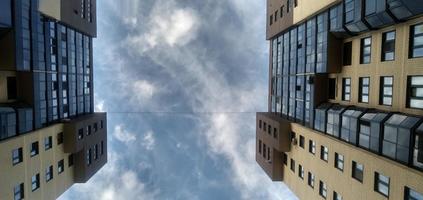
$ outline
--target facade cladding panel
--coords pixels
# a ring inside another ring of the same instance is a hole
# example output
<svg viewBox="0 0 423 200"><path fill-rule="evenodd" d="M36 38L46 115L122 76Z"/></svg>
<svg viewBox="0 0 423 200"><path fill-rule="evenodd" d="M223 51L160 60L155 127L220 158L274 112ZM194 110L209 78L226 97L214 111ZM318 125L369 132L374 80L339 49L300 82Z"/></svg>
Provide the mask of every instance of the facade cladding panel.
<svg viewBox="0 0 423 200"><path fill-rule="evenodd" d="M317 34L316 65L316 73L324 73L328 72L328 59L327 61L328 53L328 12L325 12L317 16Z"/></svg>
<svg viewBox="0 0 423 200"><path fill-rule="evenodd" d="M344 19L344 23L346 27L350 32L355 33L359 33L364 31L368 31L369 29L367 22L364 21L363 10L363 0L344 0L344 14L345 18Z"/></svg>
<svg viewBox="0 0 423 200"><path fill-rule="evenodd" d="M291 75L295 75L297 72L297 51L298 47L297 42L297 29L295 26L290 32L290 52L289 50L290 58L290 65L289 74Z"/></svg>
<svg viewBox="0 0 423 200"><path fill-rule="evenodd" d="M330 8L329 11L329 20L330 32L339 38L345 38L350 36L349 32L344 26L344 11L343 13L344 4L342 3L339 4Z"/></svg>
<svg viewBox="0 0 423 200"><path fill-rule="evenodd" d="M355 107L351 107L344 111L342 115L341 126L341 139L346 141L354 145L357 145L358 136L359 122L360 117L361 117L366 110L361 108Z"/></svg>
<svg viewBox="0 0 423 200"><path fill-rule="evenodd" d="M304 73L305 71L305 59L306 52L305 54L306 46L306 35L305 24L300 24L297 28L297 73Z"/></svg>
<svg viewBox="0 0 423 200"><path fill-rule="evenodd" d="M366 113L360 118L359 125L359 139L358 143L360 147L367 149L371 151L379 154L381 152L380 149L381 146L380 143L382 136L383 125L385 121L389 118L389 114L377 111L370 111Z"/></svg>
<svg viewBox="0 0 423 200"><path fill-rule="evenodd" d="M306 68L305 72L308 73L315 73L316 63L316 18L310 18L306 23Z"/></svg>
<svg viewBox="0 0 423 200"><path fill-rule="evenodd" d="M373 28L380 28L386 26L391 25L395 22L394 19L388 11L387 4L386 0L365 0L364 7L365 5L365 18L369 25Z"/></svg>
<svg viewBox="0 0 423 200"><path fill-rule="evenodd" d="M412 0L387 0L388 7L390 11L395 17L396 18L400 20L405 20L410 18L416 15L422 14L423 12L423 8L420 1Z"/></svg>

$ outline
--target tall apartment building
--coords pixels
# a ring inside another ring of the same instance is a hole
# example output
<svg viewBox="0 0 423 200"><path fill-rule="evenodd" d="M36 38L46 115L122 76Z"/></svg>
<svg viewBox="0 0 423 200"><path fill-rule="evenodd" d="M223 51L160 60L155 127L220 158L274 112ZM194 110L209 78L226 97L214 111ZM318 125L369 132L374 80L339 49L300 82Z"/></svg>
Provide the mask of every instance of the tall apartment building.
<svg viewBox="0 0 423 200"><path fill-rule="evenodd" d="M268 113L257 113L256 150L256 161L273 181L283 181L300 199L307 200L321 199L346 200L379 200L388 199L423 200L423 2L412 0L267 0L267 38L270 42L269 87Z"/></svg>
<svg viewBox="0 0 423 200"><path fill-rule="evenodd" d="M5 200L36 199L45 200L57 198L75 183L84 183L100 169L107 161L107 120L106 113L94 113L93 98L93 39L96 35L96 0L0 0L0 199Z"/></svg>

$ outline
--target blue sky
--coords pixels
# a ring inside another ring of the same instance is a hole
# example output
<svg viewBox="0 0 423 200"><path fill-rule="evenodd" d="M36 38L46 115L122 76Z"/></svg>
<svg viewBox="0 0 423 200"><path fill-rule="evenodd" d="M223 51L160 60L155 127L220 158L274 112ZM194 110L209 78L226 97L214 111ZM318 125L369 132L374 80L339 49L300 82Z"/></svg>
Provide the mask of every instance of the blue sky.
<svg viewBox="0 0 423 200"><path fill-rule="evenodd" d="M76 184L61 197L62 200L79 199L125 200L130 199L182 199L186 200L205 199L295 199L292 193L281 183L272 183L256 163L254 158L255 142L255 112L267 110L268 44L265 40L265 0L138 0L100 0L98 4L98 36L94 44L95 97L96 111L108 111L108 163L87 184Z"/></svg>

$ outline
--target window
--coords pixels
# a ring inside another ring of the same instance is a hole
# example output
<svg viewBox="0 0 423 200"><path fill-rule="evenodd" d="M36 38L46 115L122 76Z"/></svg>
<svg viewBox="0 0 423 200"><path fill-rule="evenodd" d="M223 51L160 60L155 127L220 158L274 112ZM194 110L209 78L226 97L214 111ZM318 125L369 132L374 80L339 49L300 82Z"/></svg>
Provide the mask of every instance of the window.
<svg viewBox="0 0 423 200"><path fill-rule="evenodd" d="M45 150L48 150L52 148L52 138L53 137L49 136L44 138Z"/></svg>
<svg viewBox="0 0 423 200"><path fill-rule="evenodd" d="M63 159L59 161L58 164L58 174L61 174L64 170L64 160Z"/></svg>
<svg viewBox="0 0 423 200"><path fill-rule="evenodd" d="M98 146L99 145L95 144L94 149L94 160L97 160L98 158Z"/></svg>
<svg viewBox="0 0 423 200"><path fill-rule="evenodd" d="M285 166L287 166L288 156L286 153L283 153L283 162Z"/></svg>
<svg viewBox="0 0 423 200"><path fill-rule="evenodd" d="M297 7L298 5L298 0L294 0L294 7Z"/></svg>
<svg viewBox="0 0 423 200"><path fill-rule="evenodd" d="M97 132L98 130L98 125L96 121L93 126L94 128L94 132Z"/></svg>
<svg viewBox="0 0 423 200"><path fill-rule="evenodd" d="M266 158L266 144L263 143L263 157Z"/></svg>
<svg viewBox="0 0 423 200"><path fill-rule="evenodd" d="M377 192L387 197L389 197L389 196L390 178L379 173L375 172L375 175L374 190Z"/></svg>
<svg viewBox="0 0 423 200"><path fill-rule="evenodd" d="M74 160L73 154L70 154L68 157L68 167L69 167L73 166Z"/></svg>
<svg viewBox="0 0 423 200"><path fill-rule="evenodd" d="M370 37L365 38L361 39L361 45L360 60L360 64L369 64L371 61L371 48L372 38Z"/></svg>
<svg viewBox="0 0 423 200"><path fill-rule="evenodd" d="M48 182L53 179L53 166L49 166L46 170L45 176L46 182Z"/></svg>
<svg viewBox="0 0 423 200"><path fill-rule="evenodd" d="M271 25L273 24L273 15L270 15L269 22L270 20L269 25Z"/></svg>
<svg viewBox="0 0 423 200"><path fill-rule="evenodd" d="M30 187L32 187L32 191L33 191L37 190L40 186L40 178L39 174L35 174L37 175L32 176L31 181L32 186Z"/></svg>
<svg viewBox="0 0 423 200"><path fill-rule="evenodd" d="M278 10L276 10L274 14L275 18L275 22L276 22L278 17L277 18L278 14Z"/></svg>
<svg viewBox="0 0 423 200"><path fill-rule="evenodd" d="M284 6L281 6L280 9L280 18L283 18L283 14Z"/></svg>
<svg viewBox="0 0 423 200"><path fill-rule="evenodd" d="M304 145L305 141L305 139L301 134L300 137L299 146L304 149L305 143Z"/></svg>
<svg viewBox="0 0 423 200"><path fill-rule="evenodd" d="M266 133L267 129L267 125L265 121L264 124L263 128L265 129L263 129Z"/></svg>
<svg viewBox="0 0 423 200"><path fill-rule="evenodd" d="M394 31L389 32L383 33L382 38L382 61L391 61L395 60L395 46L396 32Z"/></svg>
<svg viewBox="0 0 423 200"><path fill-rule="evenodd" d="M334 190L333 196L333 200L342 200L343 199L341 195L335 191Z"/></svg>
<svg viewBox="0 0 423 200"><path fill-rule="evenodd" d="M366 0L365 3L365 15L367 16L375 13L376 11L376 1L374 0Z"/></svg>
<svg viewBox="0 0 423 200"><path fill-rule="evenodd" d="M291 158L290 167L291 171L294 172L295 172L295 161L292 159Z"/></svg>
<svg viewBox="0 0 423 200"><path fill-rule="evenodd" d="M408 187L405 187L405 195L404 199L407 200L423 200L423 194L420 193Z"/></svg>
<svg viewBox="0 0 423 200"><path fill-rule="evenodd" d="M304 169L301 164L300 166L299 164L298 171L298 176L302 179L304 179Z"/></svg>
<svg viewBox="0 0 423 200"><path fill-rule="evenodd" d="M83 133L83 129L82 128L78 130L78 140L84 139L83 138L84 134Z"/></svg>
<svg viewBox="0 0 423 200"><path fill-rule="evenodd" d="M91 156L92 152L91 148L87 150L86 155L86 159L87 165L90 165L91 163Z"/></svg>
<svg viewBox="0 0 423 200"><path fill-rule="evenodd" d="M310 140L309 141L309 152L313 154L314 155L316 151L316 143L314 141Z"/></svg>
<svg viewBox="0 0 423 200"><path fill-rule="evenodd" d="M381 105L385 105L390 106L392 105L393 89L393 77L381 77L380 90L380 100L379 100Z"/></svg>
<svg viewBox="0 0 423 200"><path fill-rule="evenodd" d="M262 142L263 141L259 140L259 145L258 143L259 149L259 154L261 154L262 150Z"/></svg>
<svg viewBox="0 0 423 200"><path fill-rule="evenodd" d="M324 146L321 146L321 150L320 157L321 159L327 162L328 160L328 148Z"/></svg>
<svg viewBox="0 0 423 200"><path fill-rule="evenodd" d="M269 123L268 128L268 134L271 134L271 131L272 127Z"/></svg>
<svg viewBox="0 0 423 200"><path fill-rule="evenodd" d="M409 162L410 138L410 131L406 129L400 127L389 125L385 125L384 127L383 140L382 150L382 154L400 162L407 163ZM401 120L401 117L405 117L395 114L390 118L396 118L397 120Z"/></svg>
<svg viewBox="0 0 423 200"><path fill-rule="evenodd" d="M291 12L290 11L290 3L291 5L290 0L287 0L287 13Z"/></svg>
<svg viewBox="0 0 423 200"><path fill-rule="evenodd" d="M321 181L320 180L319 187L319 195L325 199L327 198L327 187L325 183Z"/></svg>
<svg viewBox="0 0 423 200"><path fill-rule="evenodd" d="M23 200L24 198L24 184L22 183L19 184L14 187L14 200Z"/></svg>
<svg viewBox="0 0 423 200"><path fill-rule="evenodd" d="M103 155L104 151L104 143L105 142L101 141L101 149L100 150L101 154L99 155Z"/></svg>
<svg viewBox="0 0 423 200"><path fill-rule="evenodd" d="M12 161L13 165L16 165L22 162L23 160L22 152L22 148L16 148L18 149L14 149L12 152Z"/></svg>
<svg viewBox="0 0 423 200"><path fill-rule="evenodd" d="M344 156L340 154L336 153L335 154L335 168L339 169L339 170L343 171L344 167Z"/></svg>
<svg viewBox="0 0 423 200"><path fill-rule="evenodd" d="M33 142L31 145L30 154L31 157L35 156L39 154L39 145L38 140L37 142Z"/></svg>
<svg viewBox="0 0 423 200"><path fill-rule="evenodd" d="M410 35L410 47L409 52L410 58L414 58L423 57L423 24L419 24L411 26Z"/></svg>
<svg viewBox="0 0 423 200"><path fill-rule="evenodd" d="M328 98L331 99L335 99L336 97L336 78L329 78L328 81L329 81L328 84L328 88L329 86L328 91L329 89L328 93L329 91Z"/></svg>
<svg viewBox="0 0 423 200"><path fill-rule="evenodd" d="M259 120L259 129L262 129L262 120Z"/></svg>
<svg viewBox="0 0 423 200"><path fill-rule="evenodd" d="M87 137L89 135L91 135L91 125L89 125L86 127L87 131L86 133Z"/></svg>
<svg viewBox="0 0 423 200"><path fill-rule="evenodd" d="M354 21L354 0L345 0L344 7L344 17L345 23L349 23L353 21Z"/></svg>
<svg viewBox="0 0 423 200"><path fill-rule="evenodd" d="M290 140L293 141L296 139L296 133L295 132L291 132L290 135Z"/></svg>
<svg viewBox="0 0 423 200"><path fill-rule="evenodd" d="M409 76L408 79L408 85L407 90L408 88L407 103L408 107L412 108L423 109L423 76Z"/></svg>
<svg viewBox="0 0 423 200"><path fill-rule="evenodd" d="M310 172L308 172L308 185L312 188L314 188L315 177L314 174L313 174Z"/></svg>
<svg viewBox="0 0 423 200"><path fill-rule="evenodd" d="M276 138L277 138L278 135L277 128L274 128L273 137Z"/></svg>
<svg viewBox="0 0 423 200"><path fill-rule="evenodd" d="M344 43L343 48L343 65L346 66L351 65L352 63L352 42L346 42L348 43Z"/></svg>
<svg viewBox="0 0 423 200"><path fill-rule="evenodd" d="M351 97L351 78L343 78L343 93L342 100L345 101L350 101Z"/></svg>
<svg viewBox="0 0 423 200"><path fill-rule="evenodd" d="M8 100L12 100L17 98L17 88L16 77L7 77L7 96Z"/></svg>
<svg viewBox="0 0 423 200"><path fill-rule="evenodd" d="M59 145L63 143L63 139L64 137L63 132L61 132L57 134L57 144Z"/></svg>
<svg viewBox="0 0 423 200"><path fill-rule="evenodd" d="M100 129L103 129L104 123L103 125L103 120L101 120L100 123ZM260 124L260 129L261 127L261 123ZM261 122L261 120L259 121Z"/></svg>
<svg viewBox="0 0 423 200"><path fill-rule="evenodd" d="M360 77L359 80L359 102L364 103L369 103L369 94L370 82L370 78L368 77Z"/></svg>
<svg viewBox="0 0 423 200"><path fill-rule="evenodd" d="M361 182L363 182L363 175L364 167L363 165L358 163L354 161L352 161L352 177L357 180Z"/></svg>

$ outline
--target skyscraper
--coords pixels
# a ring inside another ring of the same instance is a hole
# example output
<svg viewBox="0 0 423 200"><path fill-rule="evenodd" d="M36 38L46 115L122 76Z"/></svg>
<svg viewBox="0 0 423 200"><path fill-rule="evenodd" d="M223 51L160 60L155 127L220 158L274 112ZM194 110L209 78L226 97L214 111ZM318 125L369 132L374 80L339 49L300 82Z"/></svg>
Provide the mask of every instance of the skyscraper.
<svg viewBox="0 0 423 200"><path fill-rule="evenodd" d="M107 120L106 113L94 113L93 98L93 39L96 35L96 0L0 0L0 172L0 199L44 199L55 199L75 183L84 183L107 162Z"/></svg>
<svg viewBox="0 0 423 200"><path fill-rule="evenodd" d="M396 199L423 199L423 34L423 2L411 0L267 0L267 38L270 42L269 83L268 113L257 113L256 150L256 161L273 181L282 181L301 199Z"/></svg>

